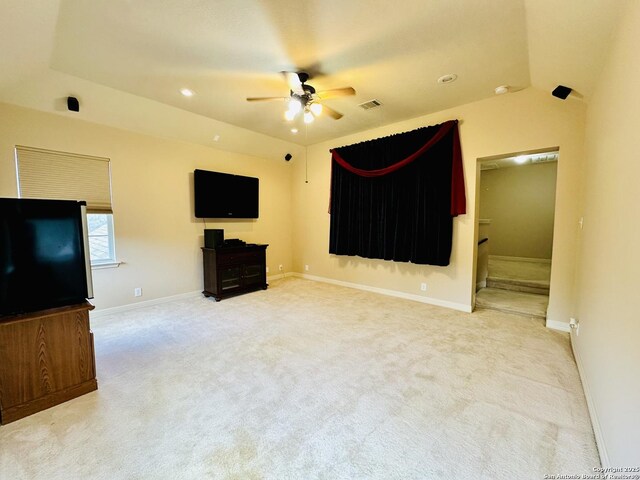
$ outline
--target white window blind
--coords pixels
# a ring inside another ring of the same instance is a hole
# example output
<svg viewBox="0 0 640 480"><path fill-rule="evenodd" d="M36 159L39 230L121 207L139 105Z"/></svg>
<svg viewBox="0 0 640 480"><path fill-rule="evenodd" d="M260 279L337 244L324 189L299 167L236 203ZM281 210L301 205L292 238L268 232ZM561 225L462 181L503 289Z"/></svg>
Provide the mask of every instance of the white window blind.
<svg viewBox="0 0 640 480"><path fill-rule="evenodd" d="M91 213L112 213L110 170L110 159L20 146L16 146L16 158L19 193L20 198L39 198L73 200L84 200L87 204L87 211Z"/></svg>

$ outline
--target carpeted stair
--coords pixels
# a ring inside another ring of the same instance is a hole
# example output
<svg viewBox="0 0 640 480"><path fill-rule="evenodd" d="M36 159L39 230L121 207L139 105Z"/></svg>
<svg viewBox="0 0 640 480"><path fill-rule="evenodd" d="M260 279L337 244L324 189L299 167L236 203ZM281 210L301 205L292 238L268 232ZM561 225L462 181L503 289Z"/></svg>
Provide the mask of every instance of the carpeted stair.
<svg viewBox="0 0 640 480"><path fill-rule="evenodd" d="M484 308L544 319L546 318L546 312L548 301L548 295L543 295L497 288L486 287L478 291L476 295L476 308Z"/></svg>
<svg viewBox="0 0 640 480"><path fill-rule="evenodd" d="M518 279L495 276L489 276L487 279L487 287L520 292L542 295L549 295L549 280Z"/></svg>

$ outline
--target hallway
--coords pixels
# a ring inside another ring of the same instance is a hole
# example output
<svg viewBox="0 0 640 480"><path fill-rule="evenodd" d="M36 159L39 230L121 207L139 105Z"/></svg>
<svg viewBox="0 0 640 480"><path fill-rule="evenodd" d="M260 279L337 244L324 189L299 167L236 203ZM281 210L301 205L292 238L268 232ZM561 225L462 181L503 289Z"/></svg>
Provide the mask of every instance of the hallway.
<svg viewBox="0 0 640 480"><path fill-rule="evenodd" d="M476 295L476 307L491 309L534 317L545 320L548 303L550 272L550 261L512 257L489 256L487 286L479 290Z"/></svg>

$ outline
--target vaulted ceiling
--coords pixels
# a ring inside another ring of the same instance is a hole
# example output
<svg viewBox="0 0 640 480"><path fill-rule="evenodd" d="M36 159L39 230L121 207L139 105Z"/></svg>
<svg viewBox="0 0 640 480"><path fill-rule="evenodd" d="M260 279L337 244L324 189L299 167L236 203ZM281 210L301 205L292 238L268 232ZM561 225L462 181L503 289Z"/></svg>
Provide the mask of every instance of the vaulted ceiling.
<svg viewBox="0 0 640 480"><path fill-rule="evenodd" d="M532 86L550 91L559 83L574 88L573 101L588 101L614 31L621 2L606 0L405 0L393 3L387 0L67 0L4 0L0 8L0 100L45 110L64 111L56 101L67 95L79 96L87 120L122 118L122 126L135 115L137 123L146 122L135 102L157 102L216 121L208 136L225 135L231 125L288 142L305 145L494 96L497 85L509 85L512 91ZM326 100L325 104L345 115L339 121L322 114L310 125L297 121L298 134L291 134L292 124L284 120L285 101L248 103L247 96L287 96L290 90L280 71L309 71L310 82L318 91L352 85L357 95ZM357 105L374 98L383 106L365 111ZM457 74L457 81L440 85L436 79L448 73ZM196 94L188 98L180 94L181 88L188 88ZM148 124L159 121L149 106ZM123 101L117 108L113 104L118 97Z"/></svg>

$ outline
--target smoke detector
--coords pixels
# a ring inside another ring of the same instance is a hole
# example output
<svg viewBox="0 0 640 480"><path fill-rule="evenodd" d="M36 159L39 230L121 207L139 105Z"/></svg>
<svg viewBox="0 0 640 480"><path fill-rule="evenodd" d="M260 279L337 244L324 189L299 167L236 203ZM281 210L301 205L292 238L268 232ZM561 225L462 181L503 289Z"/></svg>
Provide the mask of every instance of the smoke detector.
<svg viewBox="0 0 640 480"><path fill-rule="evenodd" d="M447 74L442 76L436 81L441 84L446 84L454 82L457 78L456 74L450 73L452 74Z"/></svg>

